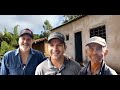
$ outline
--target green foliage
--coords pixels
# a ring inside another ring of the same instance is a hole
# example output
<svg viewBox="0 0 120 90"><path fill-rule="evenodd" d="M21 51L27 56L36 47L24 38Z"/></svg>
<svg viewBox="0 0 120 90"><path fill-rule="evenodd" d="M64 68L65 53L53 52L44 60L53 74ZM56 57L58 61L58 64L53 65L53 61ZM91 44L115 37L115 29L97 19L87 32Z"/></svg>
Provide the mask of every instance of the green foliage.
<svg viewBox="0 0 120 90"><path fill-rule="evenodd" d="M43 26L44 30L51 30L53 28L48 20L46 20L45 22L44 20L44 25Z"/></svg>
<svg viewBox="0 0 120 90"><path fill-rule="evenodd" d="M3 38L4 37L2 32L0 32L0 44L1 46L1 42L4 41Z"/></svg>
<svg viewBox="0 0 120 90"><path fill-rule="evenodd" d="M81 16L82 15L64 15L64 19L65 18L63 22L63 24L64 24L77 18Z"/></svg>
<svg viewBox="0 0 120 90"><path fill-rule="evenodd" d="M12 38L11 44L12 46L16 46L18 43L18 37L19 39L18 30L18 26L20 25L16 25L14 28L12 37L11 40Z"/></svg>
<svg viewBox="0 0 120 90"><path fill-rule="evenodd" d="M40 37L40 35L36 34L34 34L34 38L32 39L39 39Z"/></svg>
<svg viewBox="0 0 120 90"><path fill-rule="evenodd" d="M11 50L15 49L18 44L18 36L19 38L18 33L18 26L20 25L16 25L14 28L13 33L7 32L7 30L8 29L4 28L4 34L0 33L0 56L1 56L6 52L10 50Z"/></svg>
<svg viewBox="0 0 120 90"><path fill-rule="evenodd" d="M0 55L2 55L6 52L10 50L16 49L13 47L5 41L2 41L1 44L0 51Z"/></svg>
<svg viewBox="0 0 120 90"><path fill-rule="evenodd" d="M18 39L18 34L17 27L19 26L15 26L13 32L15 33L13 34L9 32L8 33L6 29L4 29L4 41L5 41L9 44L14 47L15 46L17 45Z"/></svg>
<svg viewBox="0 0 120 90"><path fill-rule="evenodd" d="M7 32L7 30L8 29L4 28L4 39L3 37L4 41L6 41L9 45L12 40L12 36L11 33Z"/></svg>
<svg viewBox="0 0 120 90"><path fill-rule="evenodd" d="M48 37L50 33L51 32L48 32L44 31L41 35L40 33L40 38Z"/></svg>
<svg viewBox="0 0 120 90"><path fill-rule="evenodd" d="M48 20L45 20L44 22L43 29L44 27L44 31L43 31L41 35L40 33L40 38L48 37L50 33L50 31L53 27L52 26Z"/></svg>

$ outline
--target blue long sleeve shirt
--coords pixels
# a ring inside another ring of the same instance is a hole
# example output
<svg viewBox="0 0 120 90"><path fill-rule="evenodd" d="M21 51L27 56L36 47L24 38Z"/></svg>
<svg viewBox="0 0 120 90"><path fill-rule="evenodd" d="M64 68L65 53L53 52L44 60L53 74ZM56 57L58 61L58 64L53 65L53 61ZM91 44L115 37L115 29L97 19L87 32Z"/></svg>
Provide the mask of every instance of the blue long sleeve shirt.
<svg viewBox="0 0 120 90"><path fill-rule="evenodd" d="M26 65L22 64L22 62L19 51L19 47L18 49L10 51L8 51L8 52L4 54L2 61L1 68L1 75L35 75L35 72L36 68L38 65L39 64L44 60L44 55L40 52L36 50L32 49L30 49L29 57L28 58L27 63Z"/></svg>

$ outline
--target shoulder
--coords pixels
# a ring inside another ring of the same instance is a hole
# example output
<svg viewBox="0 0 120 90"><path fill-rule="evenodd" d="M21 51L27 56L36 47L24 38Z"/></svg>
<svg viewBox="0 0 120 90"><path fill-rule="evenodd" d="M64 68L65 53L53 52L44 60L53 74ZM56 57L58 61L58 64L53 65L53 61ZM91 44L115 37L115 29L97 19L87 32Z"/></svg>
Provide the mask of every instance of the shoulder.
<svg viewBox="0 0 120 90"><path fill-rule="evenodd" d="M48 65L48 59L45 60L39 64L36 68L35 73L35 75L44 75L46 71L47 71L49 66Z"/></svg>
<svg viewBox="0 0 120 90"><path fill-rule="evenodd" d="M14 50L8 51L3 55L6 56L14 54L15 56L16 49Z"/></svg>
<svg viewBox="0 0 120 90"><path fill-rule="evenodd" d="M82 67L80 71L79 75L88 75L86 74L87 68L87 66L83 67Z"/></svg>
<svg viewBox="0 0 120 90"><path fill-rule="evenodd" d="M80 66L80 64L76 61L73 59L66 59L70 64Z"/></svg>
<svg viewBox="0 0 120 90"><path fill-rule="evenodd" d="M15 56L16 54L16 50L12 50L7 52L6 52L3 57L2 60L4 62L11 62Z"/></svg>
<svg viewBox="0 0 120 90"><path fill-rule="evenodd" d="M44 61L40 63L37 67L38 69L45 68L48 66L48 59L44 59Z"/></svg>
<svg viewBox="0 0 120 90"><path fill-rule="evenodd" d="M31 49L32 52L37 53L41 53L43 52L33 49Z"/></svg>
<svg viewBox="0 0 120 90"><path fill-rule="evenodd" d="M76 61L72 59L68 59L66 60L68 63L70 67L71 65L71 67L80 69L81 68L79 63Z"/></svg>
<svg viewBox="0 0 120 90"><path fill-rule="evenodd" d="M31 49L32 53L34 53L36 55L40 55L44 56L44 54L40 51L33 49Z"/></svg>
<svg viewBox="0 0 120 90"><path fill-rule="evenodd" d="M90 62L87 62L81 69L79 74L82 75L87 75L87 70L89 66Z"/></svg>
<svg viewBox="0 0 120 90"><path fill-rule="evenodd" d="M105 71L107 75L117 75L116 71L107 65L105 63Z"/></svg>
<svg viewBox="0 0 120 90"><path fill-rule="evenodd" d="M79 64L77 61L70 59L69 59L69 62L72 64L80 65Z"/></svg>

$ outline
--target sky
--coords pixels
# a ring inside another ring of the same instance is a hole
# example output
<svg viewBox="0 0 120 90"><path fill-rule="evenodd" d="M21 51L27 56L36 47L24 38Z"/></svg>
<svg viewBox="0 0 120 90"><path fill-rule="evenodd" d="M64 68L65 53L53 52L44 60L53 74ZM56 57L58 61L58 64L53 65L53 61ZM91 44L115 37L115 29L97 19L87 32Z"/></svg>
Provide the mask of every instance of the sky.
<svg viewBox="0 0 120 90"><path fill-rule="evenodd" d="M18 34L20 31L21 30L27 28L31 29L32 30L34 34L41 34L41 31L45 30L43 29L43 25L45 20L49 20L49 21L53 28L54 28L61 25L63 21L63 15L0 15L0 32L3 32L5 26L5 28L6 28L8 32L12 32L13 34L13 30L16 25L19 25L18 30Z"/></svg>

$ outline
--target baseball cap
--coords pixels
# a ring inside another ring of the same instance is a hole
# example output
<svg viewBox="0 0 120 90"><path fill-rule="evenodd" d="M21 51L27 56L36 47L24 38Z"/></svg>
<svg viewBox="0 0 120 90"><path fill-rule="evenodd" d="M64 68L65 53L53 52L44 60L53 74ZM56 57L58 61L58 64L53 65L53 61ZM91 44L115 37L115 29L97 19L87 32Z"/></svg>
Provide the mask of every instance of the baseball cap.
<svg viewBox="0 0 120 90"><path fill-rule="evenodd" d="M58 39L62 41L64 43L65 43L65 39L63 34L58 32L53 32L53 34L52 32L48 38L48 42L49 44L50 40L54 39Z"/></svg>
<svg viewBox="0 0 120 90"><path fill-rule="evenodd" d="M93 36L95 37L91 37L87 43L86 46L91 43L95 43L99 44L103 46L106 46L107 45L105 39L97 36Z"/></svg>
<svg viewBox="0 0 120 90"><path fill-rule="evenodd" d="M26 29L21 30L19 36L20 37L26 34L30 36L32 39L33 37L33 33L30 29L26 28Z"/></svg>

